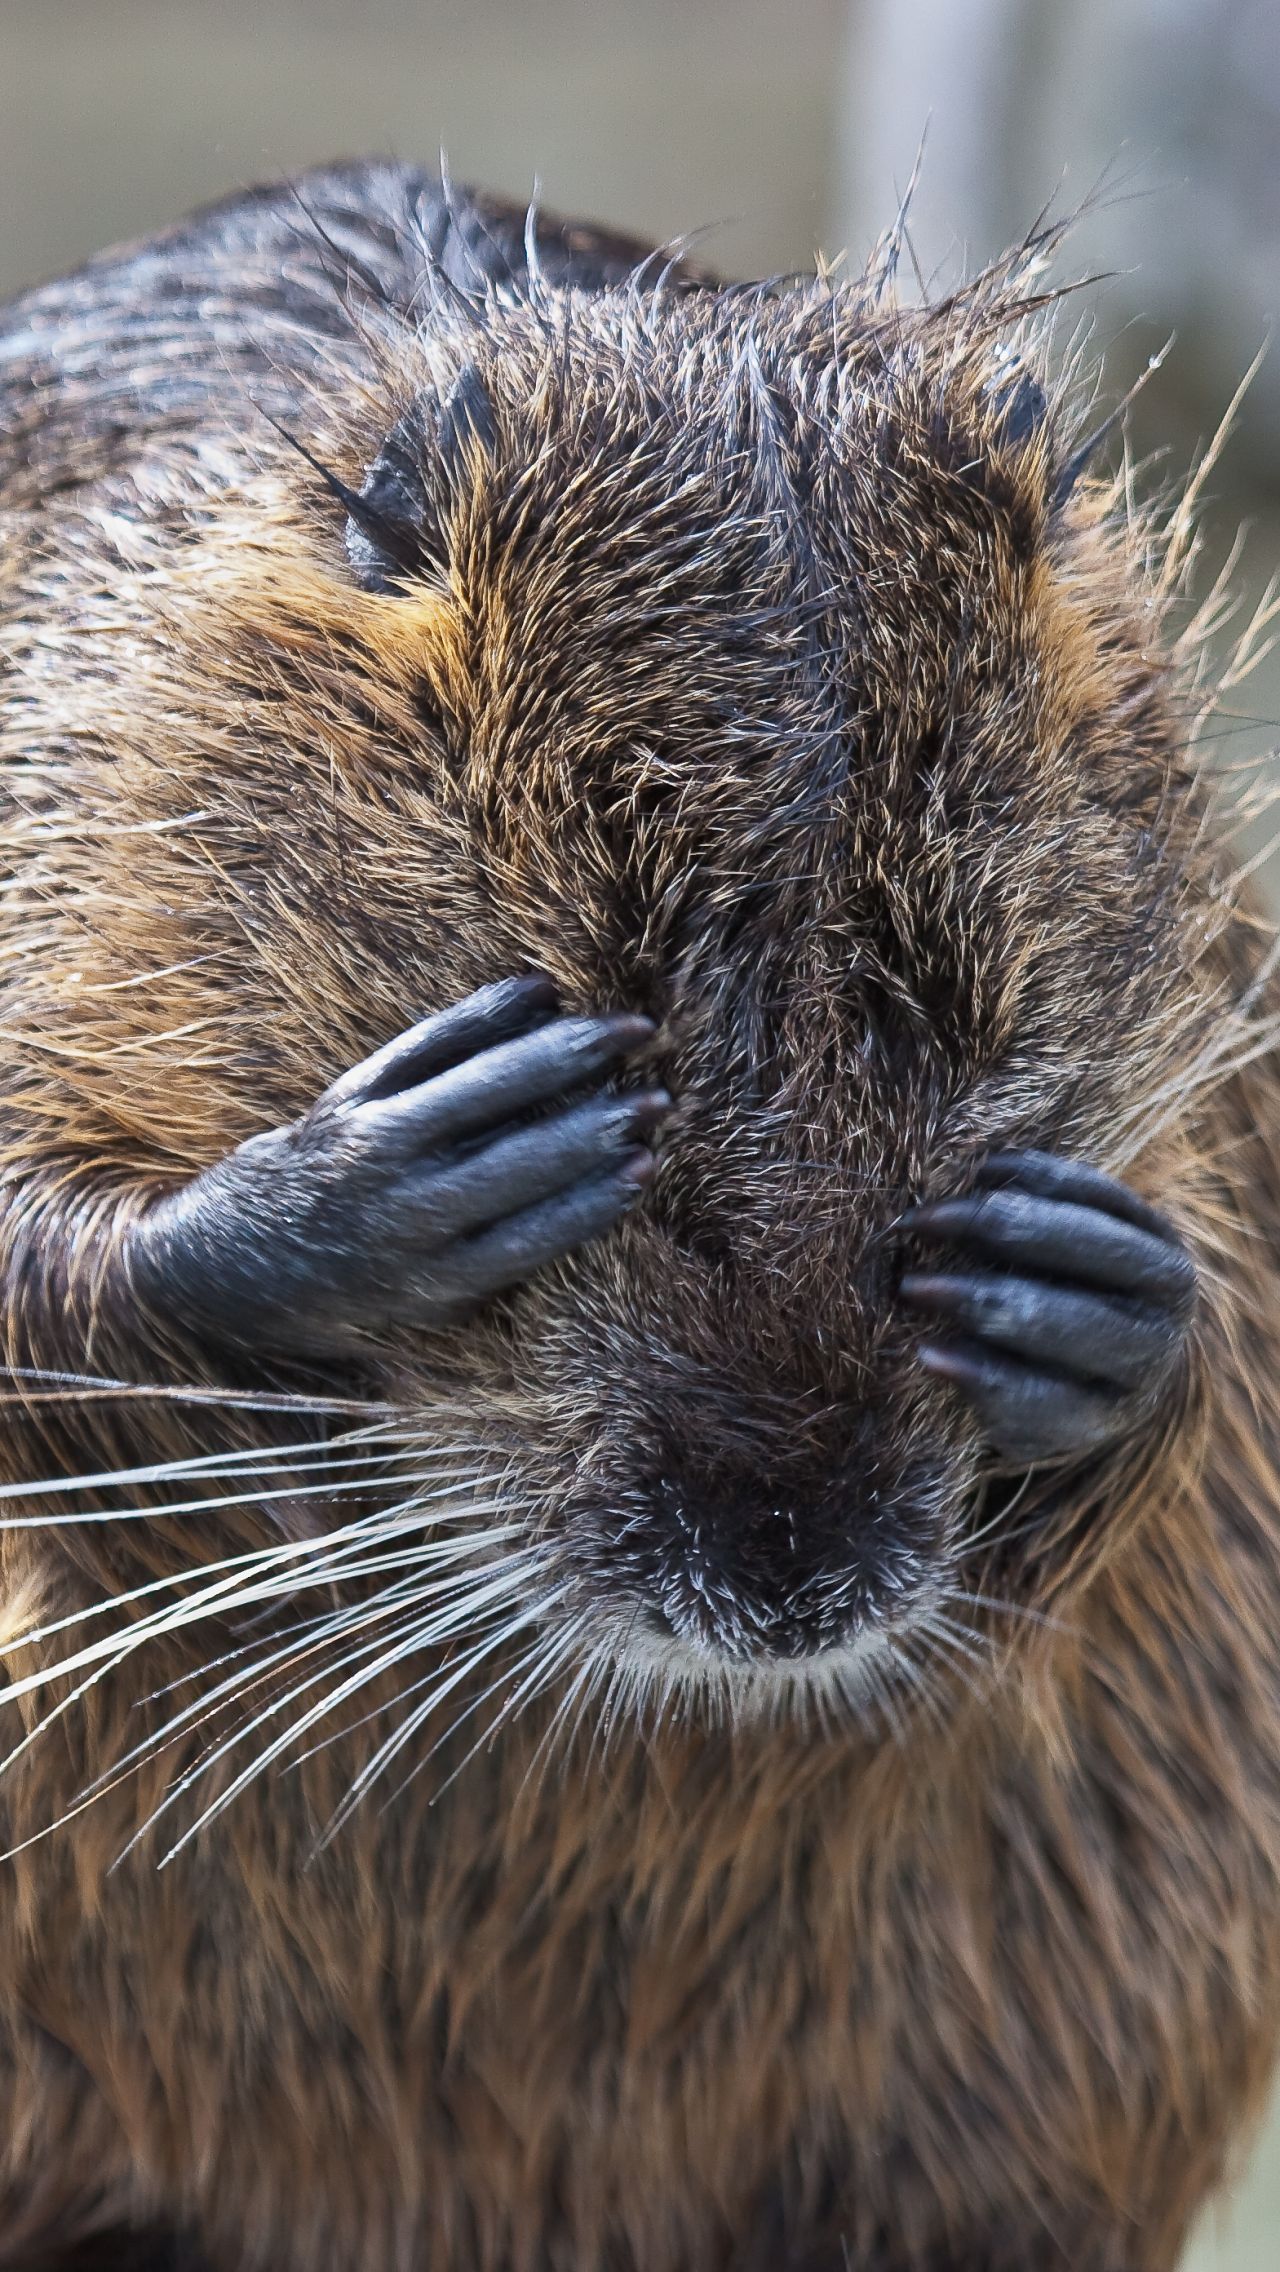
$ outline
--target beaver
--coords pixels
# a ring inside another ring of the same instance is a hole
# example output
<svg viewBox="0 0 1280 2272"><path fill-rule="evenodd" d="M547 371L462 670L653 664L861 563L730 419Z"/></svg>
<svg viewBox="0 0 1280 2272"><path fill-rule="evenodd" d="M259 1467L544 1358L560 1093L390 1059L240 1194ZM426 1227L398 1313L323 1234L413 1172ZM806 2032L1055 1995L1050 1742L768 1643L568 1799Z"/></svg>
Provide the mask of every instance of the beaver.
<svg viewBox="0 0 1280 2272"><path fill-rule="evenodd" d="M0 2266L315 2272L1165 2272L1265 2088L1280 2030L1280 1185L1274 936L1249 894L1196 725L1189 505L1162 526L1089 454L1072 377L1052 360L1051 227L953 294L916 306L894 287L900 224L860 275L724 285L685 258L372 162L246 193L13 304L0 333L6 944L0 1115L3 1184L5 1766L0 1781Z"/></svg>

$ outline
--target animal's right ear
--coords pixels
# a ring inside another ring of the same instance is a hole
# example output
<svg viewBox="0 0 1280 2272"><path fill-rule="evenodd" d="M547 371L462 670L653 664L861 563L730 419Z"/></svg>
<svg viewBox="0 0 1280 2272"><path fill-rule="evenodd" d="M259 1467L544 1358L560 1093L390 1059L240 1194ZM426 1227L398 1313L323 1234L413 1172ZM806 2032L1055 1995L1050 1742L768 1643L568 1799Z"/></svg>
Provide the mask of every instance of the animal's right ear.
<svg viewBox="0 0 1280 2272"><path fill-rule="evenodd" d="M469 475L473 478L496 453L496 426L491 400L482 378L473 362L462 367L442 406L434 446L447 480L460 485Z"/></svg>
<svg viewBox="0 0 1280 2272"><path fill-rule="evenodd" d="M345 540L348 559L364 589L377 592L393 591L424 574L436 549L431 542L431 524L423 473L424 432L419 414L415 409L397 422L370 466L359 491L349 497Z"/></svg>
<svg viewBox="0 0 1280 2272"><path fill-rule="evenodd" d="M1045 390L1035 374L1011 351L983 390L992 419L992 439L997 445L1017 450L1031 446L1049 427L1051 415ZM1122 403L1054 468L1050 489L1050 503L1055 510L1066 502L1089 467L1093 457L1114 432L1127 406Z"/></svg>
<svg viewBox="0 0 1280 2272"><path fill-rule="evenodd" d="M379 592L394 591L421 577L442 560L444 547L435 525L427 490L427 466L431 466L434 484L459 491L476 482L496 448L495 420L488 392L474 364L468 362L459 373L434 420L427 406L416 406L396 423L370 466L359 491L347 498L346 550L350 562L364 588Z"/></svg>

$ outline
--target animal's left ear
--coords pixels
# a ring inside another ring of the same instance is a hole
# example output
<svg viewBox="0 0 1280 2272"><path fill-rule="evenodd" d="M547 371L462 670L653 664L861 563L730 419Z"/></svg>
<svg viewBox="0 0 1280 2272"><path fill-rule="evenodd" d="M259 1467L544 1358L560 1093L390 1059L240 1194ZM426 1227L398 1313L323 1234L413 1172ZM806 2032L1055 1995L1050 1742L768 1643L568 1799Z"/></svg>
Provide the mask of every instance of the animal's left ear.
<svg viewBox="0 0 1280 2272"><path fill-rule="evenodd" d="M1119 426L1126 406L1122 404L1080 443L1059 469L1053 488L1052 501L1055 508L1064 503L1077 485L1097 452Z"/></svg>
<svg viewBox="0 0 1280 2272"><path fill-rule="evenodd" d="M994 429L993 437L1000 445L1017 450L1034 441L1046 428L1049 416L1047 399L1042 384L1018 357L1009 352L994 375L986 383L983 392Z"/></svg>
<svg viewBox="0 0 1280 2272"><path fill-rule="evenodd" d="M1051 413L1043 384L1012 350L1005 350L995 374L988 379L982 391L991 422L992 439L998 445L1017 451L1028 447L1046 434L1051 424ZM1122 405L1078 444L1065 459L1058 459L1057 449L1050 449L1050 504L1056 510L1067 501L1098 450L1114 431L1122 414Z"/></svg>
<svg viewBox="0 0 1280 2272"><path fill-rule="evenodd" d="M475 480L496 447L494 417L484 382L473 364L465 364L435 416L426 402L418 403L395 424L367 471L359 492L347 497L346 554L360 582L368 591L389 592L404 588L444 558L444 543L432 510L429 492L464 487Z"/></svg>

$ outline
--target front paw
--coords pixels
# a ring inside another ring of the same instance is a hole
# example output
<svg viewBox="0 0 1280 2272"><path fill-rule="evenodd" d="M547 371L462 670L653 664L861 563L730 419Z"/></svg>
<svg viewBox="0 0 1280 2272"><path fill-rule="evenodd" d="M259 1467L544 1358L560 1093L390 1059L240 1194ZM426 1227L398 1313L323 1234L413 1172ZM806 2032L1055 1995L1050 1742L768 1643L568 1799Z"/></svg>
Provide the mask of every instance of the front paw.
<svg viewBox="0 0 1280 2272"><path fill-rule="evenodd" d="M570 1097L599 1083L653 1035L650 1020L632 1015L561 1018L548 982L528 978L498 983L414 1027L338 1080L300 1121L254 1138L165 1202L139 1228L132 1260L135 1283L148 1304L238 1345L302 1356L342 1352L390 1326L438 1327L610 1227L639 1196L654 1168L650 1140L670 1101L662 1091Z"/></svg>
<svg viewBox="0 0 1280 2272"><path fill-rule="evenodd" d="M902 1299L938 1320L945 1332L920 1344L917 1358L927 1370L955 1384L970 1400L995 1451L1022 1466L1086 1453L1116 1441L1153 1414L1184 1361L1196 1300L1195 1266L1171 1225L1122 1185L1093 1169L1045 1153L994 1154L978 1171L973 1193L911 1209L900 1226L912 1237L960 1249L965 1263L936 1273L908 1272L901 1281Z"/></svg>

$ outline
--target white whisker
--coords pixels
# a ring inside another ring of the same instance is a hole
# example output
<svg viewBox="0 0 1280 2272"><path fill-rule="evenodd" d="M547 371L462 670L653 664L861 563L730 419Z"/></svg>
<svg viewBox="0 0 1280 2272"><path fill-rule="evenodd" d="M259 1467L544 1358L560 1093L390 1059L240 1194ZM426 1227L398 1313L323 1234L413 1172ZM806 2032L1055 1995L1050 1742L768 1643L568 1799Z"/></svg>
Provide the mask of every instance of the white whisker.
<svg viewBox="0 0 1280 2272"><path fill-rule="evenodd" d="M889 1663L882 1665L871 1665L865 1669L870 1691L899 1750L906 1749L908 1734L907 1726L899 1709L900 1696L895 1693L895 1682L899 1690L913 1687L914 1667L907 1668L892 1641L886 1640Z"/></svg>
<svg viewBox="0 0 1280 2272"><path fill-rule="evenodd" d="M230 1580L205 1589L195 1606L183 1603L179 1611L165 1610L159 1619L139 1620L122 1639L118 1634L97 1647L44 1672L25 1685L42 1685L56 1673L93 1662L96 1668L32 1728L0 1764L0 1774L8 1770L39 1738L101 1680L121 1665L146 1642L212 1611L207 1596L218 1595L217 1607L225 1611L247 1599L250 1605L299 1590L296 1572L284 1584L274 1579L268 1587L250 1587L247 1596L226 1592L228 1583L234 1585L234 1571ZM457 1560L472 1553L477 1541L472 1536L419 1546L412 1556L395 1556L396 1567L407 1558L413 1563L412 1575L404 1584L413 1587L423 1568L441 1559ZM428 1637L420 1628L419 1605L427 1599L453 1593L464 1599L474 1572L470 1569L417 1586L412 1595L420 1640ZM207 1692L134 1750L131 1759L151 1755L184 1723L217 1707ZM333 1635L373 1621L378 1605L357 1604L318 1620ZM244 1668L220 1687L233 1690L256 1683L266 1670L261 1662ZM302 1586L333 1583L331 1564L303 1574ZM294 1661L300 1656L296 1631L277 1653L277 1661ZM457 1622L451 1604L431 1622L444 1634ZM488 1552L495 1540L494 1531L479 1533L483 1549ZM518 1526L508 1526L507 1535L518 1534ZM523 1558L507 1558L515 1565Z"/></svg>
<svg viewBox="0 0 1280 2272"><path fill-rule="evenodd" d="M117 1857L117 1865L185 1792L265 1723L348 1664L361 1664L361 1669L324 1697L250 1763L162 1859L161 1867L260 1774L303 1732L360 1686L377 1677L382 1668L424 1644L432 1621L422 1622L419 1603L410 1597L401 1600L394 1606L403 1613L400 1626L391 1628L398 1645L388 1650L386 1632L371 1640L367 1639L277 1697L247 1723L241 1724L181 1777ZM337 1612L334 1625L362 1629L374 1620L352 1612ZM297 1661L299 1653L287 1648L280 1652L281 1663Z"/></svg>
<svg viewBox="0 0 1280 2272"><path fill-rule="evenodd" d="M412 1609L415 1624L419 1624L419 1604L449 1591L462 1591L474 1575L474 1565L452 1577L419 1584L421 1570L418 1556L409 1575L368 1602L357 1602L296 1623L283 1638L274 1636L250 1643L183 1675L140 1703L165 1696L225 1664L235 1662L238 1669L210 1689L204 1689L191 1703L145 1737L106 1772L112 1777L170 1743L188 1727L259 1685L274 1669L302 1662L332 1640ZM485 1546L521 1535L518 1525L479 1534ZM477 1541L450 1542L457 1556L470 1555ZM324 1669L326 1674L336 1668L330 1663Z"/></svg>
<svg viewBox="0 0 1280 2272"><path fill-rule="evenodd" d="M359 1431L319 1444L314 1438L294 1444L246 1447L234 1452L196 1455L180 1460L72 1476L0 1485L0 1501L8 1502L53 1493L87 1492L206 1475L213 1479L251 1473L271 1473L282 1467L303 1471L314 1466L376 1465L414 1457L432 1467L445 1458L477 1457L476 1448L464 1445L432 1446L408 1440L401 1434L386 1437L384 1450L367 1449L379 1441L376 1431ZM149 1503L138 1511L148 1517L168 1510L163 1505ZM91 1519L87 1514L70 1518L79 1521ZM334 1456L355 1453L351 1459Z"/></svg>
<svg viewBox="0 0 1280 2272"><path fill-rule="evenodd" d="M523 1692L539 1677L547 1658L546 1632L538 1631L531 1646L518 1655L513 1663L504 1663L499 1673L472 1697L468 1697L443 1731L429 1743L406 1775L391 1788L380 1811L384 1812L395 1803L457 1732L488 1700L515 1678ZM433 1791L431 1802L433 1806L508 1717L505 1707L492 1724L482 1730L462 1759ZM326 1840L339 1829L363 1794L353 1784L340 1818L336 1815L326 1835ZM419 1714L433 1712L441 1699L441 1692L436 1688ZM410 1693L420 1693L439 1676L434 1674L431 1680L419 1682ZM501 1638L508 1639L524 1620L505 1630ZM534 1669L523 1682L518 1679L528 1665ZM474 1653L465 1669L472 1670L475 1660ZM547 1608L558 1595L539 1606ZM491 1653L486 1643L484 1654Z"/></svg>
<svg viewBox="0 0 1280 2272"><path fill-rule="evenodd" d="M926 1617L921 1619L917 1629L931 1646L929 1653L931 1661L941 1664L945 1672L959 1683L974 1701L980 1704L989 1703L991 1662L958 1636L957 1630L941 1617ZM979 1667L989 1676L986 1687L972 1675L971 1666Z"/></svg>
<svg viewBox="0 0 1280 2272"><path fill-rule="evenodd" d="M515 1618L473 1644L364 1765L321 1838L320 1847L326 1846L349 1818L364 1791L408 1742L448 1694L452 1693L477 1664L543 1615L543 1603L529 1605ZM288 1731L265 1756L264 1764L290 1740L352 1691L352 1682L347 1682L334 1698L327 1698L305 1716L298 1731ZM381 1659L368 1678L383 1670L421 1644L420 1638ZM203 1825L203 1817L165 1857L167 1861ZM215 1813L235 1789L216 1804Z"/></svg>
<svg viewBox="0 0 1280 2272"><path fill-rule="evenodd" d="M10 1653L32 1646L69 1627L156 1592L196 1583L199 1591L131 1625L122 1645L126 1654L156 1636L229 1609L248 1607L359 1572L368 1566L364 1559L345 1559L334 1549L352 1544L371 1551L387 1536L425 1525L422 1512L430 1507L430 1525L473 1519L488 1513L509 1511L504 1502L468 1500L452 1514L441 1512L436 1501L454 1495L452 1485L410 1498L333 1531L250 1550L211 1565L190 1567L146 1584L130 1594L107 1598L25 1634L9 1644ZM13 1701L61 1675L72 1674L112 1654L121 1636L113 1635L0 1688L0 1704ZM236 1590L238 1575L262 1574L262 1582ZM299 1572L295 1566L310 1561L316 1566ZM200 1583L209 1576L217 1576L216 1584Z"/></svg>
<svg viewBox="0 0 1280 2272"><path fill-rule="evenodd" d="M1011 1499L1000 1505L976 1531L964 1535L962 1539L962 1559L969 1559L978 1547L994 1535L1003 1534L1007 1525L1031 1487L1033 1478L1029 1472Z"/></svg>
<svg viewBox="0 0 1280 2272"><path fill-rule="evenodd" d="M580 1646L582 1620L565 1627L549 1644L546 1632L540 1633L532 1648L519 1659L516 1666L505 1669L451 1725L447 1736L452 1736L458 1725L501 1687L509 1687L500 1711L433 1794L433 1805L467 1767L480 1749L493 1743L499 1733L552 1684ZM532 1664L533 1670L513 1688L508 1685L525 1664ZM425 1756L430 1759L446 1739L443 1735ZM542 1606L549 1607L561 1596L549 1596Z"/></svg>
<svg viewBox="0 0 1280 2272"><path fill-rule="evenodd" d="M1006 1600L961 1588L954 1591L947 1598L953 1606L958 1604L971 1605L1015 1621L1020 1620L1064 1637L1072 1637L1073 1630L1069 1625L1047 1613L1025 1604Z"/></svg>
<svg viewBox="0 0 1280 2272"><path fill-rule="evenodd" d="M217 1389L209 1386L127 1382L116 1378L34 1367L2 1366L0 1377L25 1384L11 1398L0 1392L0 1402L31 1404L58 1401L92 1402L106 1400L157 1401L227 1409L326 1416L402 1416L398 1407L375 1400L312 1396L300 1393Z"/></svg>
<svg viewBox="0 0 1280 2272"><path fill-rule="evenodd" d="M990 1652L981 1646L975 1629L947 1616L943 1608L936 1608L918 1619L918 1628L946 1637L949 1646L956 1650L975 1666L987 1671L990 1666Z"/></svg>
<svg viewBox="0 0 1280 2272"><path fill-rule="evenodd" d="M319 1482L304 1484L293 1482L267 1489L258 1484L245 1491L115 1510L89 1510L68 1515L19 1517L0 1520L0 1532L115 1525L130 1521L152 1522L181 1515L207 1515L237 1507L267 1505L275 1502L337 1497L371 1488L371 1478L362 1473L358 1477L334 1480L328 1472ZM348 1464L385 1470L385 1461L380 1458ZM425 1470L420 1479L429 1481L437 1471ZM412 1476L386 1479L399 1482L417 1480Z"/></svg>
<svg viewBox="0 0 1280 2272"><path fill-rule="evenodd" d="M434 1667L431 1672L370 1711L343 1725L300 1752L292 1765L296 1768L321 1751L341 1741L408 1698L418 1693L436 1678L439 1667ZM526 1577L537 1567L541 1557L541 1549L528 1549L525 1554L507 1557L500 1566L505 1580L513 1581L517 1577ZM473 1568L466 1575L466 1582L456 1579L453 1584L460 1597L457 1607L470 1613L474 1607L474 1592L466 1588L484 1573ZM415 1617L415 1631L422 1647L436 1639L447 1639L451 1637L443 1628L424 1632L421 1621ZM410 1598L429 1598L439 1589L430 1589Z"/></svg>
<svg viewBox="0 0 1280 2272"><path fill-rule="evenodd" d="M576 1677L566 1689L529 1762L519 1788L521 1796L531 1780L549 1760L556 1735L564 1726L577 1701L578 1707L566 1736L565 1751L572 1748L583 1715L600 1684L607 1659L604 1651L598 1647L587 1654Z"/></svg>

